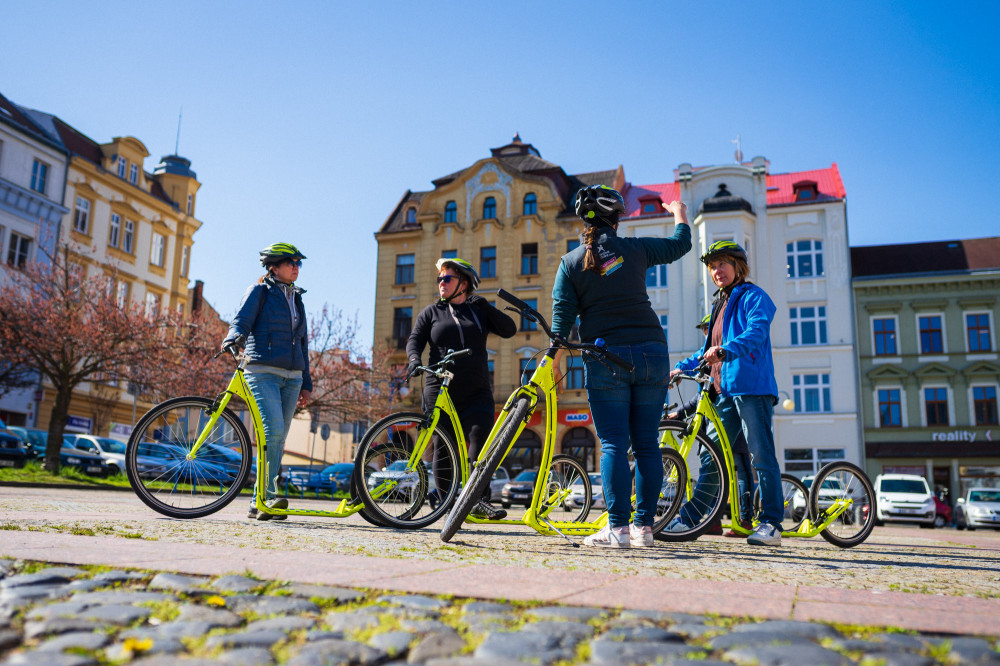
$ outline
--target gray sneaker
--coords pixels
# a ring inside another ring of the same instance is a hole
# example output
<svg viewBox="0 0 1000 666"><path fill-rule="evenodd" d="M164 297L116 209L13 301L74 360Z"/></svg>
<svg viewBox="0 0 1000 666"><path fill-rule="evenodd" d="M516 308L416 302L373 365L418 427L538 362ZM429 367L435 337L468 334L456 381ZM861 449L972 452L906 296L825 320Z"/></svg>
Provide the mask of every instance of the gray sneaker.
<svg viewBox="0 0 1000 666"><path fill-rule="evenodd" d="M779 529L772 525L766 523L762 523L753 534L747 537L747 543L752 545L773 546L780 546L781 542L781 533Z"/></svg>
<svg viewBox="0 0 1000 666"><path fill-rule="evenodd" d="M264 511L258 513L254 507L251 512L258 521L275 520L283 520L287 519L287 514L277 515L263 512ZM264 502L268 508L279 509L287 509L288 503L286 499L282 498L278 498Z"/></svg>

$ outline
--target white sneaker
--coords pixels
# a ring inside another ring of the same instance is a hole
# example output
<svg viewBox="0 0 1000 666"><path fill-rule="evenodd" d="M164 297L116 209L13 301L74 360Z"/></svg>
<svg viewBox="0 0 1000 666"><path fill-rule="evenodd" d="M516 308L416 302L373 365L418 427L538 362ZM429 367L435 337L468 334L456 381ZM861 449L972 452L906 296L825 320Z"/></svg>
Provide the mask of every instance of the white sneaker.
<svg viewBox="0 0 1000 666"><path fill-rule="evenodd" d="M781 542L781 533L779 529L767 523L763 523L758 526L756 531L747 538L747 543L753 545L776 546L780 546Z"/></svg>
<svg viewBox="0 0 1000 666"><path fill-rule="evenodd" d="M606 524L599 532L584 538L584 545L591 546L625 549L630 548L630 536L628 527L612 527Z"/></svg>
<svg viewBox="0 0 1000 666"><path fill-rule="evenodd" d="M639 526L632 524L629 531L630 537L630 543L632 547L637 547L642 548L654 546L654 537L652 531L651 526Z"/></svg>
<svg viewBox="0 0 1000 666"><path fill-rule="evenodd" d="M676 516L664 529L668 532L676 533L681 532L688 532L691 528L687 525L686 525L682 519Z"/></svg>

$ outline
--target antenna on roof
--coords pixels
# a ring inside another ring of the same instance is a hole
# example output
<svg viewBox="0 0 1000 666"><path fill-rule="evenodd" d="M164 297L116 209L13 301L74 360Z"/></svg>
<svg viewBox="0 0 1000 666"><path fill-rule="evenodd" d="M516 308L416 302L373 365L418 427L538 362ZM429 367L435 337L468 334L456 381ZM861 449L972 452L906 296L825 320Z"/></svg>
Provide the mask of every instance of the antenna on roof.
<svg viewBox="0 0 1000 666"><path fill-rule="evenodd" d="M181 125L183 107L181 105L179 112L178 122L177 133L175 144L175 150L174 154L179 156L179 140Z"/></svg>
<svg viewBox="0 0 1000 666"><path fill-rule="evenodd" d="M741 164L743 160L743 154L741 148L741 135L738 134L736 138L730 142L736 145L735 158L737 164Z"/></svg>

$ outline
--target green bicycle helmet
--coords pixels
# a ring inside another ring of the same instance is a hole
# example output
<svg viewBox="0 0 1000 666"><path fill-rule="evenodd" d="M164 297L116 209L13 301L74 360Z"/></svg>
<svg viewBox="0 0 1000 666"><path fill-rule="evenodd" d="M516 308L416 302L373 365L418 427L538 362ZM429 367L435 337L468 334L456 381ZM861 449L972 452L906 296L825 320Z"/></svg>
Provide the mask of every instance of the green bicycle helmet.
<svg viewBox="0 0 1000 666"><path fill-rule="evenodd" d="M595 225L604 224L610 226L618 223L619 216L625 213L625 204L622 195L615 189L602 185L595 185L578 190L575 200L575 213L588 224Z"/></svg>
<svg viewBox="0 0 1000 666"><path fill-rule="evenodd" d="M711 314L706 314L702 319L695 327L699 329L706 328L710 325L711 319Z"/></svg>
<svg viewBox="0 0 1000 666"><path fill-rule="evenodd" d="M480 279L478 274L470 262L459 258L441 258L436 263L436 268L439 273L443 267L448 267L453 269L468 281L471 286L472 290L478 289Z"/></svg>
<svg viewBox="0 0 1000 666"><path fill-rule="evenodd" d="M712 260L720 256L731 256L741 259L745 262L748 262L748 256L746 252L740 245L733 241L729 240L717 241L710 245L706 253L700 257L700 261L707 265Z"/></svg>
<svg viewBox="0 0 1000 666"><path fill-rule="evenodd" d="M275 243L259 251L261 265L265 267L272 265L279 264L286 260L297 260L307 258L295 246L289 243Z"/></svg>

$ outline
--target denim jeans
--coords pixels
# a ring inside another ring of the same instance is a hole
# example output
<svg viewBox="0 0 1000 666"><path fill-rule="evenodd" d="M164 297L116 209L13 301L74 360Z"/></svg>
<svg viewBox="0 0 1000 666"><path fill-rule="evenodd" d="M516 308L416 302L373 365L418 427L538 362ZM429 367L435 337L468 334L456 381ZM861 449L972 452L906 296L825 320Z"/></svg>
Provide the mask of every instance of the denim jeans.
<svg viewBox="0 0 1000 666"><path fill-rule="evenodd" d="M635 370L630 373L612 364L613 371L588 355L585 359L585 386L597 433L601 441L601 477L611 527L620 527L629 525L631 510L632 478L627 460L630 443L635 462L635 483L637 502L634 524L644 526L653 524L662 483L663 468L658 439L658 426L666 396L670 368L666 345L651 342L617 346L608 346L608 350L633 364Z"/></svg>
<svg viewBox="0 0 1000 666"><path fill-rule="evenodd" d="M285 440L290 427L302 384L302 378L290 379L266 372L246 372L245 378L257 404L260 413L264 431L266 447L266 499L273 499L276 495L276 479L279 473ZM255 506L255 499L251 497L251 506Z"/></svg>
<svg viewBox="0 0 1000 666"><path fill-rule="evenodd" d="M757 474L761 500L761 511L760 522L770 524L780 530L784 511L782 486L772 430L773 400L772 396L760 395L738 395L736 396L720 396L716 402L716 407L727 433L735 433L742 429L750 452L751 465Z"/></svg>

